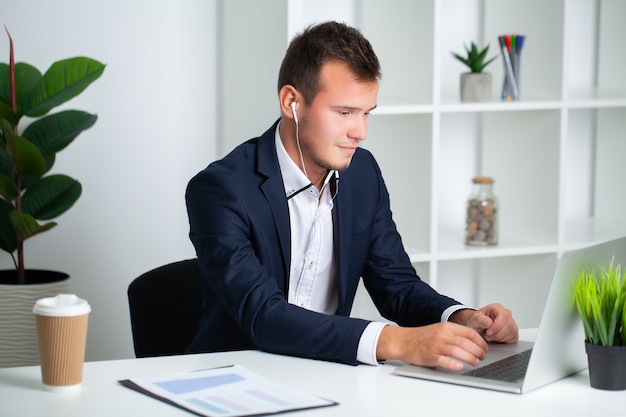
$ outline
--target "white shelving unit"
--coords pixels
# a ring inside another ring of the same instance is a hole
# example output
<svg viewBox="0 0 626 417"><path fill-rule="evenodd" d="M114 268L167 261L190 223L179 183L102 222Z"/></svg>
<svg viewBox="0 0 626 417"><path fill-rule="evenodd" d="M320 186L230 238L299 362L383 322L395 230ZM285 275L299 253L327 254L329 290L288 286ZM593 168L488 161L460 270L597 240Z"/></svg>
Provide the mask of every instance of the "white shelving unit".
<svg viewBox="0 0 626 417"><path fill-rule="evenodd" d="M289 39L308 24L326 20L344 21L361 29L373 45L382 63L383 75L377 110L371 115L369 136L362 146L373 151L379 161L389 189L395 219L406 246L420 276L438 290L476 306L499 300L512 309L521 327L537 326L557 259L564 250L626 235L626 193L622 192L626 176L626 49L619 44L626 34L626 2L617 0L285 0L271 2L270 12L282 19L273 19L271 26L285 28L284 44L271 46L273 54L281 57ZM503 74L501 57L486 69L494 74L493 101L485 103L459 103L459 75L466 70L450 53L462 51L464 43L490 44L490 56L499 55L497 36L508 32L527 35L521 58L520 101L503 103L499 98ZM471 191L471 178L479 174L495 178L495 191L500 201L500 243L488 249L464 246L465 203ZM353 315L377 318L368 299L359 295ZM256 91L245 91L246 97L260 107L269 104L276 110L276 96L256 97ZM221 121L224 129L235 120L236 109L226 106ZM235 144L245 137L230 137L226 129L221 143ZM274 86L279 62L275 62L274 76L267 82ZM226 13L226 17L238 21L246 17ZM270 119L265 118L260 126L267 127Z"/></svg>

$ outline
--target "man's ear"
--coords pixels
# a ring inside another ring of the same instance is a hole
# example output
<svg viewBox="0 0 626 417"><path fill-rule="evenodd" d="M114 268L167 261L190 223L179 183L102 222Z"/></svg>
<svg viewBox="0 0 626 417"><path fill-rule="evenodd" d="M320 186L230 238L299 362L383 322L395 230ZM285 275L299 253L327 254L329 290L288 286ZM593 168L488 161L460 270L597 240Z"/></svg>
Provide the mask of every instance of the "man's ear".
<svg viewBox="0 0 626 417"><path fill-rule="evenodd" d="M294 119L294 111L292 107L293 103L296 103L296 108L297 108L300 96L297 90L291 85L284 85L279 91L279 100L282 116L290 119Z"/></svg>

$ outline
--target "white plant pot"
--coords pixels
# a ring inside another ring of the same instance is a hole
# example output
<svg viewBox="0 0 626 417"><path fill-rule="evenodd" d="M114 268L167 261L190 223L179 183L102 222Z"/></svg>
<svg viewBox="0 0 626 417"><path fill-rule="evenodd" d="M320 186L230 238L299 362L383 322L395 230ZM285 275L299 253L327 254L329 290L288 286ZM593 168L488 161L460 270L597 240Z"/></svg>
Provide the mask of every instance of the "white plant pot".
<svg viewBox="0 0 626 417"><path fill-rule="evenodd" d="M36 301L41 298L55 296L61 293L68 293L70 288L70 279L66 274L50 271L35 271L38 272L58 274L61 279L53 282L21 285L7 284L0 284L0 368L18 366L39 365L38 343L35 318L32 310Z"/></svg>
<svg viewBox="0 0 626 417"><path fill-rule="evenodd" d="M465 73L461 74L460 86L461 102L486 102L492 100L492 74L483 72L484 73Z"/></svg>

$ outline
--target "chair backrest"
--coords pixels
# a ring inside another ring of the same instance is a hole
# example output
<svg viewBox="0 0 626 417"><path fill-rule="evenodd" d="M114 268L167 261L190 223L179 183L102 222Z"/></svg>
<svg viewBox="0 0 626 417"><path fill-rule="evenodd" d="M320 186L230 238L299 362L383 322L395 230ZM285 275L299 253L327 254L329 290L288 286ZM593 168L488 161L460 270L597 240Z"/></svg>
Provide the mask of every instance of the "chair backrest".
<svg viewBox="0 0 626 417"><path fill-rule="evenodd" d="M129 303L131 324L135 354L137 358L144 357L183 354L196 333L201 313L202 293L200 274L197 259L189 259L168 264L144 273L131 282L127 292Z"/></svg>

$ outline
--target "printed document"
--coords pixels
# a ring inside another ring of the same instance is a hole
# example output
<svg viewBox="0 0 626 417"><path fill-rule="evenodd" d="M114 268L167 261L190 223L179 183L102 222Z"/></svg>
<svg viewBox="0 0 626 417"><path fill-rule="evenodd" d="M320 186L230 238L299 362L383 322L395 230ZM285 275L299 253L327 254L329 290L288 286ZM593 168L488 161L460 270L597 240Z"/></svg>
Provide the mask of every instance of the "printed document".
<svg viewBox="0 0 626 417"><path fill-rule="evenodd" d="M118 382L125 386L202 416L217 417L243 416L273 414L302 409L330 406L337 403L308 394L267 379L239 365L230 366L156 377L135 378Z"/></svg>

